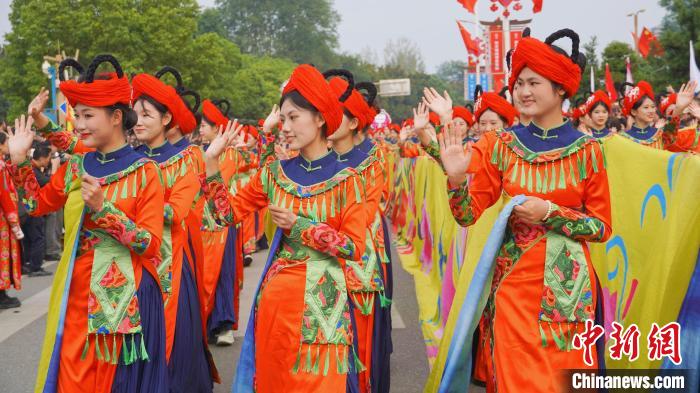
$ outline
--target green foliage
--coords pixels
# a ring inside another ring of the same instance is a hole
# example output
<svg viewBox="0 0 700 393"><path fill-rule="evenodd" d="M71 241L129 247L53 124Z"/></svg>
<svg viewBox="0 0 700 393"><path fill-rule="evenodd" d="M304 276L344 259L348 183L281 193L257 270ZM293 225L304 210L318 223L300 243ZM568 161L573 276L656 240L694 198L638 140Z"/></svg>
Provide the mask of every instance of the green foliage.
<svg viewBox="0 0 700 393"><path fill-rule="evenodd" d="M328 0L217 0L217 7L223 19L223 24L230 38L246 53L261 56L285 57L299 63L312 63L324 69L333 61L334 53L333 48L337 47L337 24L341 17L332 9L332 2Z"/></svg>
<svg viewBox="0 0 700 393"><path fill-rule="evenodd" d="M234 75L231 86L236 86L228 95L231 101L233 114L239 118L253 121L266 116L272 106L279 102L281 86L291 73L296 65L289 60L266 57L260 58L244 55L244 67Z"/></svg>
<svg viewBox="0 0 700 393"><path fill-rule="evenodd" d="M693 41L697 60L700 50L700 16L700 0L660 0L659 4L668 10L664 18L659 36L664 51L663 62L666 83L671 84L677 88L681 84L687 82L688 76L689 41Z"/></svg>

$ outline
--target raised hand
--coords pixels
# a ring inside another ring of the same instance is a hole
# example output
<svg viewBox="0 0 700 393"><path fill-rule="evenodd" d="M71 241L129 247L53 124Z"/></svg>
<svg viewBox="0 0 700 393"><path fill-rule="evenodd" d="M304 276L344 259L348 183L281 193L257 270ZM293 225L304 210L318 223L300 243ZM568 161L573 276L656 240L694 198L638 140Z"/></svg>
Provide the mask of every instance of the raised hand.
<svg viewBox="0 0 700 393"><path fill-rule="evenodd" d="M440 148L440 156L443 167L448 176L451 186L459 186L467 179L467 170L470 164L472 155L471 145L467 143L466 148L462 143L462 139L459 133L451 123L449 123L438 137Z"/></svg>
<svg viewBox="0 0 700 393"><path fill-rule="evenodd" d="M675 116L680 116L683 112L690 104L693 100L695 94L695 90L697 86L697 82L694 80L682 85L677 94L676 103L676 107L674 113Z"/></svg>
<svg viewBox="0 0 700 393"><path fill-rule="evenodd" d="M206 168L207 176L213 175L219 171L218 161L221 154L225 151L226 147L234 144L243 128L243 125L238 123L238 119L228 122L225 128L220 126L218 130L217 135L211 142L205 154L206 162Z"/></svg>
<svg viewBox="0 0 700 393"><path fill-rule="evenodd" d="M36 126L39 128L43 128L48 124L49 120L43 113L49 99L49 92L43 87L41 87L40 91L30 103L27 110L28 115L32 117Z"/></svg>
<svg viewBox="0 0 700 393"><path fill-rule="evenodd" d="M698 102L693 101L688 107L689 111L693 117L694 117L699 120L700 120L700 104L696 103Z"/></svg>
<svg viewBox="0 0 700 393"><path fill-rule="evenodd" d="M424 128L428 125L429 121L429 110L426 104L422 102L418 104L418 107L413 109L414 119L414 124L413 126L415 130L419 130Z"/></svg>
<svg viewBox="0 0 700 393"><path fill-rule="evenodd" d="M426 88L424 90L424 95L421 101L424 103L434 112L440 116L441 122L445 123L452 119L452 108L453 102L447 91L444 91L444 96L442 96L433 88Z"/></svg>
<svg viewBox="0 0 700 393"><path fill-rule="evenodd" d="M404 126L400 131L399 136L399 142L402 143L404 142L413 135L414 135L413 129L412 128L408 126Z"/></svg>
<svg viewBox="0 0 700 393"><path fill-rule="evenodd" d="M268 133L279 123L280 117L280 109L276 103L264 121L263 126L263 132Z"/></svg>
<svg viewBox="0 0 700 393"><path fill-rule="evenodd" d="M81 190L82 197L87 207L94 212L98 212L102 210L104 199L104 195L99 181L95 178L86 174L82 175Z"/></svg>
<svg viewBox="0 0 700 393"><path fill-rule="evenodd" d="M297 215L293 212L287 209L283 208L270 204L268 209L270 213L272 220L276 226L284 230L290 230L295 224L297 219Z"/></svg>
<svg viewBox="0 0 700 393"><path fill-rule="evenodd" d="M28 152L31 148L35 133L32 129L33 119L22 114L19 118L15 119L15 124L14 131L8 134L8 147L11 158L12 164L18 164L24 161L27 157Z"/></svg>

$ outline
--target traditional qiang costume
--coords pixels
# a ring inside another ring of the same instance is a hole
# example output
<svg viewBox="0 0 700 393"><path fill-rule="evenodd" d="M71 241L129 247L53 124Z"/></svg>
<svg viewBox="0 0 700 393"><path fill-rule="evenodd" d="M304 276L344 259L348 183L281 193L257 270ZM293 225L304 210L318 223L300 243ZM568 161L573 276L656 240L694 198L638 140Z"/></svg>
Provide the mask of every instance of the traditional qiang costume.
<svg viewBox="0 0 700 393"><path fill-rule="evenodd" d="M365 247L365 251L360 263L349 260L345 264L347 286L351 300L355 303L354 315L357 329L357 344L360 360L367 369L359 374L360 392L376 392L389 390L389 365L391 334L390 307L391 301L385 295L384 279L389 261L386 248L383 223L379 205L385 188L383 164L375 153L370 155L360 150L359 146L355 146L349 151L341 154L337 153L337 160L353 169L361 176L366 194L365 209L367 223ZM332 89L342 103L345 111L358 120L358 129L363 130L372 122L374 116L367 102L360 92L354 89L348 90L350 83L343 78L333 77L329 82ZM344 76L352 80L352 74L343 70L335 70L324 73L326 77L334 75ZM376 97L376 88L371 92Z"/></svg>
<svg viewBox="0 0 700 393"><path fill-rule="evenodd" d="M20 226L20 221L18 211L18 199L17 192L12 181L6 164L4 160L0 159L0 291L4 291L13 288L17 290L21 290L21 266L22 264L20 256L21 248L20 241L16 238L11 229L13 225Z"/></svg>
<svg viewBox="0 0 700 393"><path fill-rule="evenodd" d="M475 123L475 119L473 114L466 107L460 106L455 106L452 108L453 112L452 120L460 118L466 122L467 126L467 135L464 139L465 144L469 142L474 142L478 139L471 139L469 136L469 131Z"/></svg>
<svg viewBox="0 0 700 393"><path fill-rule="evenodd" d="M509 198L521 194L536 196L552 203L543 222L533 225L511 215L494 264L495 268L482 321L487 391L550 392L563 390L566 385L560 373L561 369L597 369L599 364L594 352L593 366L586 366L582 351L571 348L574 334L582 331L586 320L594 319L598 299L597 282L586 242L605 242L611 234L610 200L608 182L601 149L597 140L576 130L566 119L563 124L551 129L542 129L532 122L529 126L510 131L489 132L473 146L474 175L469 182L449 191L451 210L459 224L465 226L473 225L485 210L503 196ZM569 96L576 93L581 79L581 70L576 62L579 58L578 35L569 29L552 34L544 43L525 34L514 51L509 86L512 91L520 72L526 67L563 87ZM552 48L551 43L561 37L570 37L573 43L570 57Z"/></svg>
<svg viewBox="0 0 700 393"><path fill-rule="evenodd" d="M165 352L165 329L163 303L156 266L160 258L161 235L163 231L164 190L157 165L134 151L126 144L115 151L107 153L95 152L76 154L55 173L48 184L40 188L28 160L13 168L13 178L22 202L31 215L43 215L64 207L65 231L64 252L56 271L47 321L47 328L34 392L168 392L168 378ZM100 108L119 108L127 117L131 98L131 87L116 59L108 54L96 57L82 76L85 81L61 81L59 88L73 108L78 104ZM85 174L98 178L106 197L101 210L93 211L85 206L81 194L81 179ZM101 79L95 77L96 67L105 61L110 62L117 71ZM61 64L59 75L62 80L65 64Z"/></svg>
<svg viewBox="0 0 700 393"><path fill-rule="evenodd" d="M680 117L676 116L671 119L664 129L658 129L651 125L642 129L634 124L629 130L619 133L623 136L643 145L657 149L666 150L674 152L682 152L689 151L700 152L700 131L696 128L691 128L679 129ZM636 104L640 103L647 97L653 101L654 99L654 93L650 84L645 81L640 81L637 85L625 92L622 108L624 115L631 116L631 112ZM673 103L668 102L665 110Z"/></svg>
<svg viewBox="0 0 700 393"><path fill-rule="evenodd" d="M243 161L231 180L231 193L235 194L236 190L244 186L248 183L259 167L259 161L255 151L245 147L238 150ZM243 246L243 252L244 258L252 259L251 255L257 250L256 244L262 231L257 230L262 226L259 225L260 217L265 214L263 210L250 215L244 220L239 229ZM243 130L246 139L251 138L257 139L257 130L252 126L245 126Z"/></svg>
<svg viewBox="0 0 700 393"><path fill-rule="evenodd" d="M204 252L204 282L208 323L208 335L213 336L237 328L239 295L242 284L243 264L242 245L239 228L234 225L220 225L214 218L215 214L209 205L205 203L202 224L202 240ZM222 177L228 189L232 186L233 177L244 165L245 161L239 150L229 146L221 156L219 161ZM228 111L228 107L224 112L213 102L209 100L204 100L202 106L202 121L206 121L216 127L225 127L230 119L223 113ZM228 105L228 101L216 101L220 105Z"/></svg>
<svg viewBox="0 0 700 393"><path fill-rule="evenodd" d="M291 210L299 216L290 231L277 230L253 305L234 385L235 392L321 391L325 392L358 391L355 370L362 368L353 347L352 316L344 272L346 260L360 261L364 253L367 224L362 180L354 170L337 161L337 155L330 153L313 161L308 161L301 155L288 160L276 161L264 167L234 196L229 193L219 173L207 179L208 203L223 226L239 222L249 214L271 203ZM325 121L325 134L330 135L341 125L343 113L341 105L320 72L310 65L301 65L295 69L282 94L300 95L317 109Z"/></svg>
<svg viewBox="0 0 700 393"><path fill-rule="evenodd" d="M600 103L604 105L609 113L612 106L611 98L610 100L608 93L601 90L597 90L585 101L585 113L591 115L596 106ZM591 133L593 137L600 140L605 139L613 135L610 130L606 126L602 129L598 130L591 127Z"/></svg>
<svg viewBox="0 0 700 393"><path fill-rule="evenodd" d="M194 200L200 189L200 184L196 171L188 170L188 166L193 166L193 162L186 152L175 147L166 140L161 146L151 148L146 145L140 146L135 150L159 164L165 187L164 223L161 247L161 262L156 264L165 300L166 344L171 392L203 392L212 390L212 370L202 323L199 294L196 281L194 261L190 260L187 229L186 220L192 209ZM179 123L179 116L185 113L178 109L183 104L175 89L149 74L138 74L132 80L134 100L153 101L163 106L174 116L169 128Z"/></svg>

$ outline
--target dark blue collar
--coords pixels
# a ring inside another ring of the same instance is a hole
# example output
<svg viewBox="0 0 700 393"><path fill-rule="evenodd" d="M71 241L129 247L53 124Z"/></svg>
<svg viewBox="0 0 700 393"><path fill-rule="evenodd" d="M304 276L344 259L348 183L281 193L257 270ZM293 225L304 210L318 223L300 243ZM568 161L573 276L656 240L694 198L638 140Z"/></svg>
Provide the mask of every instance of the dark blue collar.
<svg viewBox="0 0 700 393"><path fill-rule="evenodd" d="M158 163L163 163L176 154L181 152L167 141L165 141L161 146L154 148L150 148L145 144L138 147L136 151L142 154L146 157L155 161Z"/></svg>
<svg viewBox="0 0 700 393"><path fill-rule="evenodd" d="M651 125L643 129L633 124L632 127L626 133L636 139L642 140L646 140L651 138L656 135L657 129Z"/></svg>
<svg viewBox="0 0 700 393"><path fill-rule="evenodd" d="M366 138L360 143L356 146L363 152L369 154L369 153L374 146L374 142L368 137L364 137Z"/></svg>
<svg viewBox="0 0 700 393"><path fill-rule="evenodd" d="M136 152L129 144L125 144L124 146L114 151L104 154L97 151L86 153L84 157L83 164L85 170L90 176L101 178L124 170L142 157L142 155Z"/></svg>
<svg viewBox="0 0 700 393"><path fill-rule="evenodd" d="M603 138L609 135L610 134L610 130L606 127L602 128L604 129L598 130L591 128L591 130L592 136L598 139Z"/></svg>
<svg viewBox="0 0 700 393"><path fill-rule="evenodd" d="M574 128L570 122L567 120L559 126L546 130L539 127L532 122L527 127L513 128L513 132L524 146L534 152L544 152L567 147L585 135L581 132Z"/></svg>
<svg viewBox="0 0 700 393"><path fill-rule="evenodd" d="M286 176L294 182L303 186L307 186L319 183L328 180L342 170L349 166L344 163L339 162L336 155L333 151L329 151L326 155L316 160L310 162L301 156L301 154L296 157L286 160L281 161L281 165Z"/></svg>
<svg viewBox="0 0 700 393"><path fill-rule="evenodd" d="M363 162L368 158L368 154L360 150L359 146L355 146L349 151L343 154L334 153L336 156L338 161L352 168L356 168Z"/></svg>
<svg viewBox="0 0 700 393"><path fill-rule="evenodd" d="M172 145L176 148L177 148L178 152L183 150L190 146L190 144L189 140L185 137L183 136L182 138Z"/></svg>

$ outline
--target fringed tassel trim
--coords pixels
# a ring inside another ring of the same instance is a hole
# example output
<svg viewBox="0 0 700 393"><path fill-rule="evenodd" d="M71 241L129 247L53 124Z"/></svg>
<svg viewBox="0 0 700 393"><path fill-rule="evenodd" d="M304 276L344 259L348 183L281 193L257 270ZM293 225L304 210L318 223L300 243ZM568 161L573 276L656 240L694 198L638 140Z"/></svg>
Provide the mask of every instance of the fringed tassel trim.
<svg viewBox="0 0 700 393"><path fill-rule="evenodd" d="M350 361L354 362L355 369L358 373L367 369L361 362L353 347L346 344L315 344L301 343L296 358L295 362L291 370L293 374L303 373L327 376L331 368L331 357L333 352L336 366L335 369L338 374L347 374L350 370Z"/></svg>
<svg viewBox="0 0 700 393"><path fill-rule="evenodd" d="M133 334L87 334L83 351L81 355L81 360L86 360L90 346L90 336L94 337L94 345L95 357L98 361L116 365L119 363L119 355L121 354L121 364L130 365L138 360L149 361L150 358L146 349L143 333L137 333ZM121 336L121 351L118 350L117 339L117 335ZM137 335L141 344L137 345L136 339ZM111 340L111 349L109 344Z"/></svg>
<svg viewBox="0 0 700 393"><path fill-rule="evenodd" d="M535 192L545 194L583 183L590 176L588 171L589 161L593 173L598 173L605 165L605 159L601 149L598 153L594 147L597 142L592 142L584 145L567 156L549 161L531 161L525 160L499 139L494 145L491 158L491 163L497 166L499 170L505 174L510 169L509 175L505 176L511 183L515 184L531 193Z"/></svg>
<svg viewBox="0 0 700 393"><path fill-rule="evenodd" d="M553 342L559 350L569 352L573 347L572 343L574 337L579 331L579 322L551 322L539 320L538 325L540 334L541 344L543 348L548 347L549 344ZM581 324L582 328L584 325L582 322Z"/></svg>

